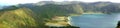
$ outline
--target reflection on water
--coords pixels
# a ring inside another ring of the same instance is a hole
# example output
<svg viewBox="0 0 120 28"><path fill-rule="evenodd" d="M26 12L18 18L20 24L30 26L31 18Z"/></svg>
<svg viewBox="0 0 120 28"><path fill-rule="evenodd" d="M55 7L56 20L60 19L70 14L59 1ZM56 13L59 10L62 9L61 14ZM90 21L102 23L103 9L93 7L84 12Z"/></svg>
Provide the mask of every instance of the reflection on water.
<svg viewBox="0 0 120 28"><path fill-rule="evenodd" d="M79 26L81 28L115 28L117 24L118 18L116 18L116 14L106 15L108 14L84 14L79 16L74 16L70 17L73 18L71 20L71 24L74 26Z"/></svg>

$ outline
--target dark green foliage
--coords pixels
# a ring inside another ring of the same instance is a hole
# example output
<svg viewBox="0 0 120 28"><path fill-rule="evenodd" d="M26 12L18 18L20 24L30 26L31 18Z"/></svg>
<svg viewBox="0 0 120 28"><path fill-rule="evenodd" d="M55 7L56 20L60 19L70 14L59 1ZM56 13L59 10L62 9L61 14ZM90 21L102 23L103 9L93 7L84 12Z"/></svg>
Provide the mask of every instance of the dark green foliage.
<svg viewBox="0 0 120 28"><path fill-rule="evenodd" d="M81 28L79 27L74 26L70 26L60 27L52 27L46 26L46 28Z"/></svg>
<svg viewBox="0 0 120 28"><path fill-rule="evenodd" d="M120 28L120 21L118 21L116 28Z"/></svg>
<svg viewBox="0 0 120 28"><path fill-rule="evenodd" d="M18 7L17 7L13 5L14 6L10 6L6 8L4 8L1 10L0 11L0 12L5 11L14 10L20 8Z"/></svg>
<svg viewBox="0 0 120 28"><path fill-rule="evenodd" d="M90 11L97 12L101 12L106 14L115 13L119 13L120 11L120 4L118 3L106 2L96 2L92 3L80 3L80 4L83 8L83 9L85 12Z"/></svg>
<svg viewBox="0 0 120 28"><path fill-rule="evenodd" d="M71 4L72 5L61 5L51 4L47 4L45 5L40 6L38 5L33 5L29 6L25 5L20 5L20 7L25 7L30 8L33 12L39 14L37 15L41 15L39 16L45 18L50 18L54 16L68 16L70 14L79 14L77 13L78 11L79 10L75 11L77 10L72 7L76 6Z"/></svg>

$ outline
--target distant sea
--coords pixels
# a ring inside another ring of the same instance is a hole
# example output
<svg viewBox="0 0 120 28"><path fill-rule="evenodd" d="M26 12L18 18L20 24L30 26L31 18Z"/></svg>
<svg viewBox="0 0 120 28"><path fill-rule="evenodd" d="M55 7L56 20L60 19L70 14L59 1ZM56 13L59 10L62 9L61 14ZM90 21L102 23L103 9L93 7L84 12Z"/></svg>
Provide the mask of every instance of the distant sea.
<svg viewBox="0 0 120 28"><path fill-rule="evenodd" d="M80 27L81 28L115 28L117 25L117 23L120 18L118 18L118 15L120 16L120 14L110 14L111 15L107 14L83 14L79 16L74 16L70 17L72 18L70 21L71 25Z"/></svg>

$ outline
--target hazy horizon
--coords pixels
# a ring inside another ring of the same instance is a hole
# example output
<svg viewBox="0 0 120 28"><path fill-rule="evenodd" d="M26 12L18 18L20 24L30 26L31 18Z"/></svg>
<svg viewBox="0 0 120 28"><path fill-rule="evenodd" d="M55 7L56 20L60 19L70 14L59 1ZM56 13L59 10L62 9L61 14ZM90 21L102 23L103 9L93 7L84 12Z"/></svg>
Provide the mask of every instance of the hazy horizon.
<svg viewBox="0 0 120 28"><path fill-rule="evenodd" d="M36 3L42 1L53 1L57 2L68 1L75 1L88 2L100 2L98 1L105 2L109 2L120 3L119 1L120 1L120 0L2 0L0 2L0 6L13 5L19 4L32 3Z"/></svg>

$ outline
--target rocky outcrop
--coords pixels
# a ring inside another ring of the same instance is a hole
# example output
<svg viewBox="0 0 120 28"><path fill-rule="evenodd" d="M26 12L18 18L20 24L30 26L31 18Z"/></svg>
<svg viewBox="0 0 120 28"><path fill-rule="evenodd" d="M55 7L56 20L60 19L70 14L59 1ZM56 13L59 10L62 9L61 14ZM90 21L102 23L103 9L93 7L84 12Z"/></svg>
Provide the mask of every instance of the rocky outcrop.
<svg viewBox="0 0 120 28"><path fill-rule="evenodd" d="M119 20L116 28L120 28L120 22Z"/></svg>
<svg viewBox="0 0 120 28"><path fill-rule="evenodd" d="M79 27L72 26L69 24L68 17L66 16L57 16L53 17L49 22L48 20L45 24L47 28L81 28Z"/></svg>

